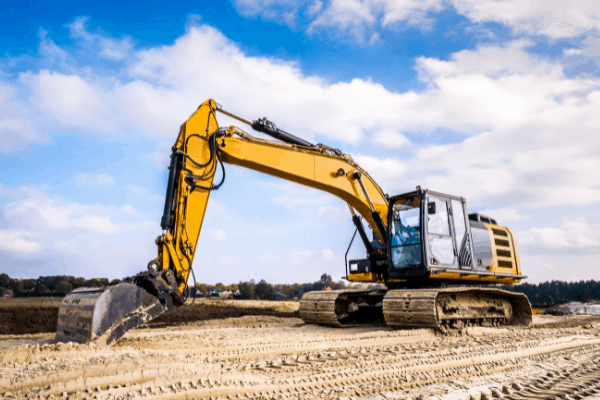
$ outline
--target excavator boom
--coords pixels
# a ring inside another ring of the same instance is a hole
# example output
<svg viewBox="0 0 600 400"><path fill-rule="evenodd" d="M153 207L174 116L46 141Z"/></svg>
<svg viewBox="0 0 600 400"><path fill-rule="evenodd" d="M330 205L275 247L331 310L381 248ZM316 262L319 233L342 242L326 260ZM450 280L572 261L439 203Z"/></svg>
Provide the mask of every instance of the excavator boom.
<svg viewBox="0 0 600 400"><path fill-rule="evenodd" d="M142 324L185 303L188 284L210 193L223 183L214 184L217 169L222 168L225 179L223 162L238 165L325 191L343 199L375 229L381 242L385 244L386 224L381 215L387 215L387 201L381 188L349 155L323 145L314 145L279 129L265 118L254 121L246 120L221 108L212 100L207 100L182 126L172 151L164 212L161 223L164 234L157 238L158 256L148 264L148 270L140 273L121 284L102 288L74 290L66 296L60 307L57 340L82 342L99 341L110 343L122 336L126 331ZM256 138L235 127L220 130L216 117L217 110L252 126L255 130L274 136L279 142Z"/></svg>

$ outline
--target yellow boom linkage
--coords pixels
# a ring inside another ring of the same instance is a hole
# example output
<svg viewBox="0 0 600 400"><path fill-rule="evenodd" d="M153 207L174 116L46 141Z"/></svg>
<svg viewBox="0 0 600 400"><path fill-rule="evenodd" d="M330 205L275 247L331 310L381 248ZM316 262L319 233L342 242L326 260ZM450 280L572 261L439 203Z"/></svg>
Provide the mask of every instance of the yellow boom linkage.
<svg viewBox="0 0 600 400"><path fill-rule="evenodd" d="M328 192L344 200L373 227L379 226L373 216L373 210L383 216L387 216L388 206L384 193L378 184L348 155L326 146L308 147L265 140L254 137L236 127L230 127L220 132L215 115L216 111L228 112L220 109L214 100L208 100L183 124L173 150L183 156L183 172L177 178L177 195L174 199L174 211L173 234L167 233L157 239L159 246L157 262L161 271L173 267L177 276L179 291L183 293L189 276L210 193L209 188L213 183L219 156L223 162L237 165ZM202 188L190 183L194 176L204 178L200 180ZM219 151L213 151L211 161L211 137ZM384 233L376 230L379 240L385 243ZM387 223L383 220L384 228Z"/></svg>

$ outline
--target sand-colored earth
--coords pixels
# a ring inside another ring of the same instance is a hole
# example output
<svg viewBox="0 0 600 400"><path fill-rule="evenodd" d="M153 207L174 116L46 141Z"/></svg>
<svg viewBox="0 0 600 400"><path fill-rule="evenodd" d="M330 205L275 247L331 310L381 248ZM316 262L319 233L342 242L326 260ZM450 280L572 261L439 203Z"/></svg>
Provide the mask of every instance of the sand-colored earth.
<svg viewBox="0 0 600 400"><path fill-rule="evenodd" d="M54 343L51 334L0 336L0 393L4 398L107 399L153 398L166 399L215 399L219 398L288 399L436 399L486 400L492 398L521 399L600 399L600 317L568 317L535 316L533 327L515 329L472 328L462 335L446 336L431 330L395 330L380 327L341 329L305 325L300 319L263 316L246 317L204 321L160 329L135 329L111 347Z"/></svg>

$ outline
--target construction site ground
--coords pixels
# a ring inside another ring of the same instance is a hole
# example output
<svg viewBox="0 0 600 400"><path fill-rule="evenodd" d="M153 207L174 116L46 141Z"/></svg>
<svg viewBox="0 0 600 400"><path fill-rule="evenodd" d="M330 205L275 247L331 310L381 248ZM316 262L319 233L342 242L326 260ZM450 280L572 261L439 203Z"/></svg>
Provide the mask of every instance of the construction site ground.
<svg viewBox="0 0 600 400"><path fill-rule="evenodd" d="M179 312L190 314L130 331L112 347L103 346L55 343L51 332L0 335L0 398L107 399L153 398L164 399L222 399L241 398L264 399L358 399L365 400L404 399L423 400L428 399L485 400L496 398L519 400L528 399L600 399L600 317L578 316L561 317L536 315L532 326L527 328L470 328L464 331L445 334L431 330L394 330L382 327L338 329L305 324L292 313L299 305L294 302L263 302L201 299L200 303ZM18 304L0 303L0 310L12 309L13 313L46 312L56 307L45 304ZM254 314L230 315L252 309Z"/></svg>

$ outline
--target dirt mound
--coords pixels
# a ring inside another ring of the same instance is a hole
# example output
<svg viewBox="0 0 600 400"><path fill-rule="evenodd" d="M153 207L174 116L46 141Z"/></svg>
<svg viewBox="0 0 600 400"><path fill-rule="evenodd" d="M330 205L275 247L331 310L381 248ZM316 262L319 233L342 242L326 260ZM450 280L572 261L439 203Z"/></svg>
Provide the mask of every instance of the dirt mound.
<svg viewBox="0 0 600 400"><path fill-rule="evenodd" d="M261 308L248 307L248 308L220 306L204 304L198 306L186 307L180 307L175 309L168 315L162 315L154 320L146 324L145 327L160 327L187 324L199 321L203 321L230 318L237 318L247 316L268 316L284 318L298 318L298 314L291 312L283 312Z"/></svg>
<svg viewBox="0 0 600 400"><path fill-rule="evenodd" d="M215 320L229 318L237 318L245 316L267 316L283 318L298 318L298 315L292 312L283 312L262 308L247 307L249 308L211 305L202 304L198 306L176 308L168 315L163 315L142 326L150 328L160 328L168 326L185 325L200 321ZM20 307L0 307L0 335L18 335L51 332L57 332L58 307Z"/></svg>
<svg viewBox="0 0 600 400"><path fill-rule="evenodd" d="M554 306L546 310L543 314L560 316L567 315L583 315L600 316L600 305L596 302L585 303L577 302L570 302L568 303Z"/></svg>
<svg viewBox="0 0 600 400"><path fill-rule="evenodd" d="M57 327L58 308L40 307L7 307L5 308L0 308L0 335L17 335L50 332L55 332Z"/></svg>

